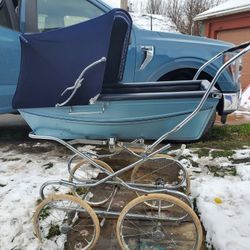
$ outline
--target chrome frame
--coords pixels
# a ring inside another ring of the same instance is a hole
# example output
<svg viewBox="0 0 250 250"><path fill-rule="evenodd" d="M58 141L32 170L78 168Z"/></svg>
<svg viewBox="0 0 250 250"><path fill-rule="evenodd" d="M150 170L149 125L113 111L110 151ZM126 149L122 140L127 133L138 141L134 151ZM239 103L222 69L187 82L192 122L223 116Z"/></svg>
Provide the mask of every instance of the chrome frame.
<svg viewBox="0 0 250 250"><path fill-rule="evenodd" d="M153 185L129 183L125 182L120 178L118 176L134 168L135 166L144 162L156 155L170 148L170 144L164 146L150 154L145 154L144 151L141 155L135 154L140 157L137 161L113 173L108 172L107 170L95 162L90 156L89 152L81 152L72 146L68 143L58 138L49 136L40 136L29 133L30 138L55 141L65 146L76 154L70 159L68 166L69 172L71 175L70 165L73 159L76 155L86 160L98 169L102 171L107 174L107 177L93 183L92 181L88 182L76 183L69 182L65 180L56 181L50 181L46 182L41 186L40 193L42 199L46 198L43 191L46 186L55 184L59 185L70 186L75 188L82 187L95 187L101 184L106 183L111 184L120 185L126 188L137 192L148 193L156 193L154 192L162 193L166 193L172 195L176 195L180 196L184 200L191 206L193 206L189 198L184 194L180 192L176 191L185 181L187 177L187 172L180 162L178 162L179 165L184 174L183 181L179 184L175 186L167 186L164 188L157 188ZM110 181L114 178L115 182ZM145 189L147 188L151 188L151 190Z"/></svg>

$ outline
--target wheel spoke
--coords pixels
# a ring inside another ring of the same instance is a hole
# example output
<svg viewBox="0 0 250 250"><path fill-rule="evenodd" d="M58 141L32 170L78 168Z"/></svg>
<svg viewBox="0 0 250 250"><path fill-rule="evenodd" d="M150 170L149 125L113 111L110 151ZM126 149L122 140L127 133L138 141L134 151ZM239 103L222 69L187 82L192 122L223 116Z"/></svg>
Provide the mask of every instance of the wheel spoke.
<svg viewBox="0 0 250 250"><path fill-rule="evenodd" d="M151 233L143 233L145 234L142 233L140 234L133 234L127 235L123 235L124 238L133 237L142 236L151 235Z"/></svg>
<svg viewBox="0 0 250 250"><path fill-rule="evenodd" d="M131 176L131 183L142 184L155 185L159 187L166 188L170 186L188 195L190 191L190 182L188 176L187 171L183 165L178 161L175 158L161 156L157 157L148 159L147 163L138 164L133 170ZM143 194L139 192L136 192L138 196ZM151 205L149 202L148 204L150 207Z"/></svg>
<svg viewBox="0 0 250 250"><path fill-rule="evenodd" d="M137 228L137 231L144 233L142 234L146 234L149 232L144 232L139 226L130 220L128 218L128 222L133 225Z"/></svg>

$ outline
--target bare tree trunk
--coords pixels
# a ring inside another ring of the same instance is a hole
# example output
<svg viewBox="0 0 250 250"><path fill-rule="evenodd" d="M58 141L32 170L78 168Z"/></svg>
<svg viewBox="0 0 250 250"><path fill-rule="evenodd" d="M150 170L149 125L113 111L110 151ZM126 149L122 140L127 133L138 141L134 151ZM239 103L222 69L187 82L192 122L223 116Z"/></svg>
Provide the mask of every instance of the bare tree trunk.
<svg viewBox="0 0 250 250"><path fill-rule="evenodd" d="M147 13L152 14L162 14L163 12L163 10L164 0L147 0L146 9Z"/></svg>
<svg viewBox="0 0 250 250"><path fill-rule="evenodd" d="M181 33L187 34L191 34L200 35L200 31L198 25L199 24L194 24L194 19L198 14L203 12L214 6L218 5L222 0L184 0L186 1L180 0L167 0L165 11L165 13L170 19L176 27Z"/></svg>

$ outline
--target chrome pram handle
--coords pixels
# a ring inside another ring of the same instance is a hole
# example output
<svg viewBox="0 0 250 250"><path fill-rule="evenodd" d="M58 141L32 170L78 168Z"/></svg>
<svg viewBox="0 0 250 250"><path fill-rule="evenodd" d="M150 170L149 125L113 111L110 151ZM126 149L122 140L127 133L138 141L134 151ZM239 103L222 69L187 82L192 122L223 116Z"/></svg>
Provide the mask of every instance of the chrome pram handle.
<svg viewBox="0 0 250 250"><path fill-rule="evenodd" d="M239 45L233 47L225 50L219 53L209 60L199 68L194 77L193 80L197 80L201 72L210 64L217 59L223 55L239 50L246 49L248 52L249 48L248 48L250 45L250 41L243 43Z"/></svg>
<svg viewBox="0 0 250 250"><path fill-rule="evenodd" d="M62 96L67 92L72 90L72 92L70 96L65 101L61 103L58 103L54 106L59 107L66 105L73 97L78 89L82 86L82 82L84 81L84 76L88 70L89 70L97 65L101 63L105 63L107 61L106 57L102 57L102 58L92 63L85 68L83 70L79 76L76 80L73 86L69 87L68 87L62 92L61 96Z"/></svg>

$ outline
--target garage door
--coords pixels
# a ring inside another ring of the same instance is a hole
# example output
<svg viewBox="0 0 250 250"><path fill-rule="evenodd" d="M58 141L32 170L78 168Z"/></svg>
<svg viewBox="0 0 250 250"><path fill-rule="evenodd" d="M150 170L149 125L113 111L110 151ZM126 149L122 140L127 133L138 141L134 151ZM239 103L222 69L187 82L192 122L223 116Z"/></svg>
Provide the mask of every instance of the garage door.
<svg viewBox="0 0 250 250"><path fill-rule="evenodd" d="M231 42L235 44L239 44L246 41L250 41L250 28L242 28L244 29L231 30L219 31L217 34L217 39ZM243 59L243 70L241 80L242 86L243 88L250 84L250 51Z"/></svg>

